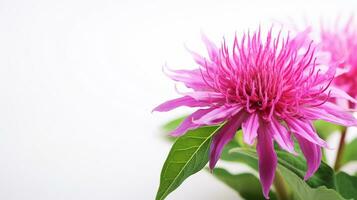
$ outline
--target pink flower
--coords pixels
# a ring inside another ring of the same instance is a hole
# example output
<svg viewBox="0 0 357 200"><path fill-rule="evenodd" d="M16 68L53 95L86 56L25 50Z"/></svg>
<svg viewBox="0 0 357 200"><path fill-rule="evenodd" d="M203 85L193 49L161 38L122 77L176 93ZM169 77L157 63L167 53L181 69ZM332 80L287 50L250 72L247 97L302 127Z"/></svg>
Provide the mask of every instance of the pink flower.
<svg viewBox="0 0 357 200"><path fill-rule="evenodd" d="M348 97L346 94L329 89L329 83L333 80L335 68L330 67L328 71L322 72L325 66L317 60L312 42L308 41L307 33L303 32L292 38L282 38L280 32L275 38L271 29L268 33L267 37L262 39L260 30L251 36L249 33L244 35L240 41L236 36L231 51L224 40L220 48L203 36L203 40L207 47L209 58L192 53L199 68L192 70L168 70L168 74L173 80L184 83L192 92L184 93L182 97L165 102L154 109L156 111L168 111L181 106L194 107L200 108L185 119L179 127L172 132L172 136L180 136L188 130L204 126L225 123L213 138L210 151L210 169L214 168L221 154L223 147L235 136L237 129L242 129L244 141L251 146L257 141L256 147L259 160L259 173L264 195L268 198L269 191L274 179L277 162L277 156L272 142L276 141L282 149L295 154L293 137L296 138L307 161L308 168L305 176L307 180L318 169L321 159L321 147L327 147L326 142L319 138L312 124L313 120L322 119L330 122L347 126L357 125L357 121L353 116L332 103L327 101L330 96L335 97L339 96Z"/></svg>
<svg viewBox="0 0 357 200"><path fill-rule="evenodd" d="M354 18L352 16L343 27L336 26L331 29L329 29L322 27L320 36L322 45L322 50L327 51L331 53L331 61L337 64L340 71L340 75L335 78L333 85L347 92L351 97L357 98L357 39L357 23L354 22ZM357 104L349 101L349 108L357 109Z"/></svg>

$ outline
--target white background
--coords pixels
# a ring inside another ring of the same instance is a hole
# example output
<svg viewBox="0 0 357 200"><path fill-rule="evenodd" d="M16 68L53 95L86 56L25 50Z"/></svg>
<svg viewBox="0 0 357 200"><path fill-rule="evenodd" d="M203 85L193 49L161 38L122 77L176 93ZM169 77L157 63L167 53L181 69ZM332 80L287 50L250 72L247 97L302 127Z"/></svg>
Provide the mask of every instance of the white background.
<svg viewBox="0 0 357 200"><path fill-rule="evenodd" d="M170 113L151 113L152 108L163 101L177 96L171 81L163 75L161 68L167 62L169 66L177 68L189 68L195 65L184 48L184 44L197 51L205 52L200 40L200 31L204 32L217 42L222 38L258 25L277 20L330 17L338 13L351 13L357 6L356 1L253 1L210 1L206 0L196 1L97 1L84 0L70 1L37 1L17 0L9 1L1 0L0 5L0 200L75 200L114 199L131 200L154 199L159 182L160 169L171 146L163 138L158 126L188 110L181 110ZM190 199L236 199L238 195L205 172L201 172L187 180L183 185L168 198L177 200Z"/></svg>

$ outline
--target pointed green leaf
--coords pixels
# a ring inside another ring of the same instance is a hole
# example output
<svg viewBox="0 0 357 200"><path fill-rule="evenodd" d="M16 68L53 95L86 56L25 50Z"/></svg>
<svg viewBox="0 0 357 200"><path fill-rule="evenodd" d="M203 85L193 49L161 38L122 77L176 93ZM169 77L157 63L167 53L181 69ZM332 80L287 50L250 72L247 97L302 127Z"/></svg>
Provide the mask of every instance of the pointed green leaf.
<svg viewBox="0 0 357 200"><path fill-rule="evenodd" d="M284 179L290 187L293 192L293 199L296 200L345 200L343 197L334 190L333 189L329 189L324 186L322 186L315 188L310 187L310 186L294 173L289 170L281 165L279 165L278 168L279 172L281 173L284 178Z"/></svg>
<svg viewBox="0 0 357 200"><path fill-rule="evenodd" d="M351 176L344 172L339 172L336 176L336 181L337 191L345 198L349 199L353 199L357 200L357 177L355 176Z"/></svg>
<svg viewBox="0 0 357 200"><path fill-rule="evenodd" d="M199 171L208 163L209 157L209 150L212 138L215 133L220 127L214 126L210 127L204 127L197 129L189 131L184 135L177 139L172 147L168 156L161 171L160 184L159 188L157 193L156 200L163 200L166 196L177 188L185 179Z"/></svg>
<svg viewBox="0 0 357 200"><path fill-rule="evenodd" d="M252 174L248 173L245 173L234 175L222 168L215 168L213 171L213 175L226 184L238 193L242 197L247 200L265 200L265 199L262 192L261 185L258 178ZM270 199L273 200L277 200L276 196L272 191L270 194Z"/></svg>
<svg viewBox="0 0 357 200"><path fill-rule="evenodd" d="M324 184L315 188L318 185L322 183L318 181L314 183L319 183L319 184L312 186L303 180L300 176L300 169L296 168L296 169L293 168L296 163L288 159L284 160L281 154L278 158L278 169L293 192L294 198L296 200L344 200L335 190L327 188ZM255 162L257 164L251 166L257 166L258 157L255 151L251 149L237 148L231 151L231 152L240 156L244 156L250 159L244 159L248 161L248 165L251 165L252 162ZM315 178L313 176L311 179ZM325 176L328 177L330 176Z"/></svg>
<svg viewBox="0 0 357 200"><path fill-rule="evenodd" d="M278 156L278 162L286 168L294 173L301 178L303 178L304 177L307 170L307 167L305 159L302 155L296 156L292 155L292 154L285 151L276 151ZM320 186L325 186L328 188L335 188L335 178L333 169L327 164L325 162L321 162L319 169L315 172L313 176L307 180L307 184L314 188Z"/></svg>
<svg viewBox="0 0 357 200"><path fill-rule="evenodd" d="M287 152L279 150L276 150L278 157L278 163L294 173L301 178L303 178L306 172L306 162L303 156L299 155L300 156L295 156ZM331 167L329 167L326 163L322 162L320 166L316 173L306 182L312 187L325 186L328 188L335 188L335 180L334 172ZM244 151L252 152L254 154L256 153L253 149L241 148L237 148L230 151L235 158L235 161L244 163L256 170L258 170L256 159L252 159L250 155L242 153L239 149L245 149Z"/></svg>

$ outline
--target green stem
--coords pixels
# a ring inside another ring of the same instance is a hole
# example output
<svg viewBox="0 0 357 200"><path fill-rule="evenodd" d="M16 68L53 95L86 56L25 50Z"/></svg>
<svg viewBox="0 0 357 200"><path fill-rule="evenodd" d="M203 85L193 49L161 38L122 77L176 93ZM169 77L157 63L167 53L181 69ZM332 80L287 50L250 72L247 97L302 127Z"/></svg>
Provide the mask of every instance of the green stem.
<svg viewBox="0 0 357 200"><path fill-rule="evenodd" d="M338 171L340 169L341 165L341 161L345 147L345 141L347 130L347 128L344 128L342 131L341 135L338 149L336 158L334 168L335 171Z"/></svg>
<svg viewBox="0 0 357 200"><path fill-rule="evenodd" d="M287 186L281 174L277 171L276 172L274 182L274 184L273 182L276 192L277 196L279 200L285 200L289 199L288 190L287 191Z"/></svg>

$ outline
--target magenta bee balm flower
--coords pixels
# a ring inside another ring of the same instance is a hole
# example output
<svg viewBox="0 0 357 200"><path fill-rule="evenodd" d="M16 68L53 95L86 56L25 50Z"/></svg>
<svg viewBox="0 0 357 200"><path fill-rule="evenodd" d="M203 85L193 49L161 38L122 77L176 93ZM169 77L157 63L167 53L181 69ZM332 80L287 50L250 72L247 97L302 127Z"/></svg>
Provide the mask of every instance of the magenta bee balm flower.
<svg viewBox="0 0 357 200"><path fill-rule="evenodd" d="M342 27L335 27L332 29L322 28L321 33L322 50L327 51L331 53L331 61L337 64L340 71L339 75L336 78L333 82L335 86L347 92L351 97L357 98L357 58L356 54L357 50L357 24L354 22L354 18L351 17L349 21ZM349 102L349 108L357 109L357 104Z"/></svg>
<svg viewBox="0 0 357 200"><path fill-rule="evenodd" d="M323 65L316 55L312 42L308 41L306 33L302 33L293 38L289 37L282 38L280 33L275 37L271 30L263 40L260 30L252 35L246 33L239 41L236 36L231 49L227 46L225 40L219 48L205 37L203 38L208 50L208 58L193 53L194 58L199 67L193 70L168 70L168 75L174 80L182 83L193 91L184 94L179 98L168 101L158 106L153 110L163 112L182 106L199 108L184 120L180 126L172 132L172 136L180 136L188 130L208 125L224 124L213 138L210 150L210 159L209 168L214 168L220 156L224 146L233 138L238 129L242 129L244 142L250 145L256 144L257 153L259 158L259 173L264 195L267 198L274 179L277 162L277 156L275 152L273 142L277 142L282 149L295 154L294 147L294 138L297 140L306 159L308 168L305 179L310 178L318 168L321 160L321 147L327 147L326 142L319 138L312 124L313 120L320 119L347 126L356 125L357 120L349 113L328 101L330 97L346 97L350 99L347 94L336 92L328 87L334 78L335 68Z"/></svg>

